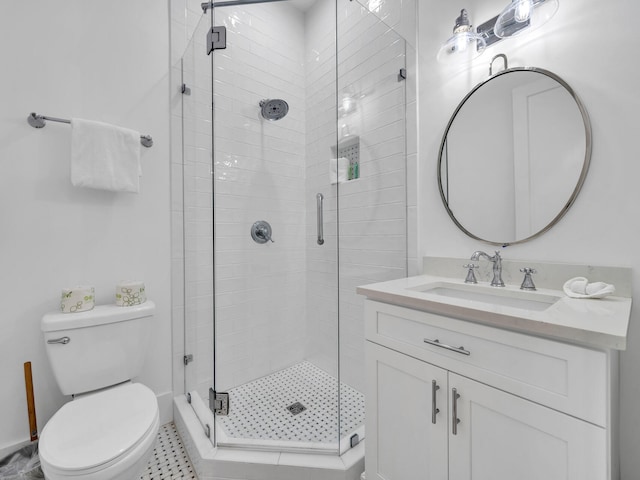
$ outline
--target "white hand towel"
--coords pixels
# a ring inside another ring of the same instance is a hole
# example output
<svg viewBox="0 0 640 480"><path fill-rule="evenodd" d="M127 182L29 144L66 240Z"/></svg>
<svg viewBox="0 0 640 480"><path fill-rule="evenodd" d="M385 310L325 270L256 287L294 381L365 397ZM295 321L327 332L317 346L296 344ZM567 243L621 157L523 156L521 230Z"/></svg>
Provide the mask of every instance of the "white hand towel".
<svg viewBox="0 0 640 480"><path fill-rule="evenodd" d="M330 159L330 184L342 183L348 181L349 160L343 157L337 158L339 159L334 158Z"/></svg>
<svg viewBox="0 0 640 480"><path fill-rule="evenodd" d="M140 154L140 132L100 122L77 119L73 118L71 122L72 131L71 148L71 181L74 186L78 186L113 191L132 192L139 193L139 179L141 175Z"/></svg>
<svg viewBox="0 0 640 480"><path fill-rule="evenodd" d="M614 285L603 283L605 282L599 282L589 283L587 278L583 277L576 277L565 282L563 289L566 295L573 298L603 298L615 293L615 289Z"/></svg>

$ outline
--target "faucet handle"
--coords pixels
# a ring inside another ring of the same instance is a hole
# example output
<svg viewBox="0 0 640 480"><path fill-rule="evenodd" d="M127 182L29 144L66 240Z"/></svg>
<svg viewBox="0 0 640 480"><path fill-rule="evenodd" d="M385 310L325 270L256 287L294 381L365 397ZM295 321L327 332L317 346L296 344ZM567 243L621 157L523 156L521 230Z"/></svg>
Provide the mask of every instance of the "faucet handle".
<svg viewBox="0 0 640 480"><path fill-rule="evenodd" d="M522 283L520 289L527 290L536 290L536 288L531 275L537 273L535 269L528 267L520 268L520 272L525 273L524 278Z"/></svg>
<svg viewBox="0 0 640 480"><path fill-rule="evenodd" d="M478 269L478 265L476 265L472 263L468 264L463 265L463 268L467 268L468 270L467 275L465 279L465 283L470 283L477 284L477 280L475 276L474 269Z"/></svg>

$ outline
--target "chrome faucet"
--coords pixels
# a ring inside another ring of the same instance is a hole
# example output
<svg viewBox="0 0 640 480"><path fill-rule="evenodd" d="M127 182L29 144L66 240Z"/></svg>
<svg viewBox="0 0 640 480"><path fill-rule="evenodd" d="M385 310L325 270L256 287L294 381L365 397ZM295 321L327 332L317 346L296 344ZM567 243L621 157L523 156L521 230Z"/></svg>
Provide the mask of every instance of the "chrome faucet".
<svg viewBox="0 0 640 480"><path fill-rule="evenodd" d="M473 261L478 261L480 257L484 257L493 263L493 278L490 285L496 287L504 287L505 285L503 281L501 276L502 272L502 259L500 255L499 251L496 251L494 256L491 256L486 253L482 251L477 251L472 254L471 259Z"/></svg>

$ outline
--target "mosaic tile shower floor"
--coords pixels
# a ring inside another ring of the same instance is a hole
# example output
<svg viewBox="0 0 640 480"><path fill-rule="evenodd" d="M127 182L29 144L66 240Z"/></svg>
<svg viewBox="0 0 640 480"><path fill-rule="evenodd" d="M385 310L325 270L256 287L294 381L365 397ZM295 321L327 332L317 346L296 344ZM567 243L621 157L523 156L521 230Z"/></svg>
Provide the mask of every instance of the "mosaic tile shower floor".
<svg viewBox="0 0 640 480"><path fill-rule="evenodd" d="M230 390L232 405L229 417L218 417L225 431L230 437L255 439L286 440L309 442L336 442L338 426L335 420L338 406L336 397L337 379L310 363L303 362L291 367ZM139 480L157 480L198 479L173 422L160 427L152 457ZM351 387L341 383L341 433L343 437L361 426L364 421L364 395ZM295 415L286 407L294 405L297 401L306 408Z"/></svg>
<svg viewBox="0 0 640 480"><path fill-rule="evenodd" d="M157 437L156 444L152 456L144 473L140 476L140 480L164 480L187 479L197 480L197 476L179 437L174 424L170 423L160 427Z"/></svg>
<svg viewBox="0 0 640 480"><path fill-rule="evenodd" d="M309 362L302 362L283 370L229 390L230 398L230 411L229 416L217 418L225 433L232 438L322 443L330 443L337 442L338 423L337 379ZM341 408L340 436L344 438L363 425L365 409L364 395L351 387L341 382ZM300 408L296 403L301 403L304 409Z"/></svg>

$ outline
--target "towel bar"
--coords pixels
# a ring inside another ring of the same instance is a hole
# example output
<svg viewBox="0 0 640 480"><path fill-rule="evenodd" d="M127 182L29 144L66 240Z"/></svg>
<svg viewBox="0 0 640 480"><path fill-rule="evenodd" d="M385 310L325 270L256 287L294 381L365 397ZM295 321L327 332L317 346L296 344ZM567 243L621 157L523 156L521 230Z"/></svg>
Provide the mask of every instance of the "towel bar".
<svg viewBox="0 0 640 480"><path fill-rule="evenodd" d="M43 128L46 124L46 120L62 123L70 124L72 120L40 115L33 112L27 118L29 125L35 128ZM153 138L149 135L140 135L140 141L142 145L148 148L153 145Z"/></svg>

